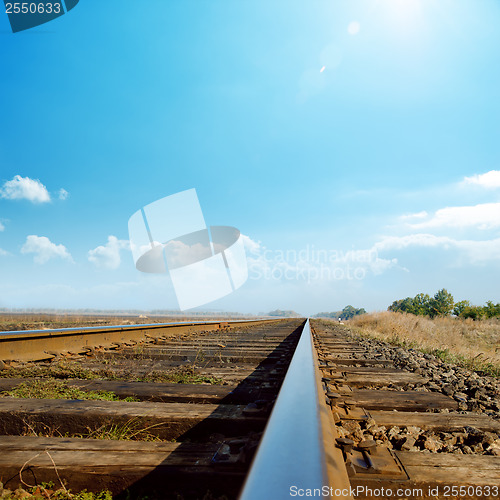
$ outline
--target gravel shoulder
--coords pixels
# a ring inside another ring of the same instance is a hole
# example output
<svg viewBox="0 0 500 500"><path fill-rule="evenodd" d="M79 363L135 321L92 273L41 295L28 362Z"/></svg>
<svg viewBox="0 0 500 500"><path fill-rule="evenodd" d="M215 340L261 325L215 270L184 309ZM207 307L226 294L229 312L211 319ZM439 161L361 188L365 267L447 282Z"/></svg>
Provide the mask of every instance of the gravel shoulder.
<svg viewBox="0 0 500 500"><path fill-rule="evenodd" d="M322 320L317 326L322 329L338 332L360 345L367 352L358 354L359 358L380 358L391 360L395 367L424 377L423 381L417 384L409 383L404 386L381 385L358 387L364 389L374 389L439 392L454 399L458 404L458 410L438 410L442 413L466 415L485 415L500 422L500 383L499 379L474 372L467 369L444 362L435 356L421 352L415 349L408 349L369 337L365 334L348 326ZM475 454L500 456L500 433L481 430L472 426L465 426L458 431L444 432L425 429L415 426L379 426L372 417L365 421L343 421L337 424L339 435L353 440L357 443L363 440L374 439L378 444L397 450L433 453Z"/></svg>

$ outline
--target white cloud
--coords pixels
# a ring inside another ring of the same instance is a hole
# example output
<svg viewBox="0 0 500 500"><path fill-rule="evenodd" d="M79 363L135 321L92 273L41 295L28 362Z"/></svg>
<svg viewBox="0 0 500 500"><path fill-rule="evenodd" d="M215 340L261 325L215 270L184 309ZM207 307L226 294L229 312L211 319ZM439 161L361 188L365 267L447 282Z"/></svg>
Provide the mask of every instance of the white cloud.
<svg viewBox="0 0 500 500"><path fill-rule="evenodd" d="M486 203L473 206L447 207L436 211L429 220L409 225L414 229L447 227L455 227L459 228L472 227L476 227L482 230L494 229L500 226L500 203Z"/></svg>
<svg viewBox="0 0 500 500"><path fill-rule="evenodd" d="M470 177L465 177L463 182L466 184L479 185L479 186L492 189L493 188L500 188L500 171L496 170L492 170L488 172L483 174L476 174Z"/></svg>
<svg viewBox="0 0 500 500"><path fill-rule="evenodd" d="M458 240L445 236L438 236L430 234L421 233L403 236L395 236L385 237L373 246L379 251L400 250L412 247L441 248L448 250L456 250L466 256L468 264L481 264L493 261L500 261L500 238L489 240Z"/></svg>
<svg viewBox="0 0 500 500"><path fill-rule="evenodd" d="M409 214L408 214L400 216L400 219L404 220L417 219L422 219L427 217L429 215L428 214L425 210L417 213Z"/></svg>
<svg viewBox="0 0 500 500"><path fill-rule="evenodd" d="M6 199L14 200L15 199L26 199L34 203L39 203L50 202L51 198L45 186L37 179L31 179L28 177L23 178L17 174L12 180L6 181L0 190L0 197Z"/></svg>
<svg viewBox="0 0 500 500"><path fill-rule="evenodd" d="M384 259L379 257L378 252L374 254L375 258L369 262L369 268L373 274L373 275L377 276L382 274L390 269L394 268L398 268L407 271L407 270L399 265L397 258L388 259Z"/></svg>
<svg viewBox="0 0 500 500"><path fill-rule="evenodd" d="M374 248L378 251L397 250L401 250L411 246L424 247L446 246L455 241L448 237L442 236L437 236L430 234L411 234L413 235L397 236L391 236L383 238L380 242L375 243Z"/></svg>
<svg viewBox="0 0 500 500"><path fill-rule="evenodd" d="M62 200L66 200L68 198L69 194L70 193L63 188L61 188L58 193L59 199Z"/></svg>
<svg viewBox="0 0 500 500"><path fill-rule="evenodd" d="M495 239L480 241L464 240L456 242L457 247L466 253L467 256L470 263L477 264L482 264L493 261L500 261L500 238Z"/></svg>
<svg viewBox="0 0 500 500"><path fill-rule="evenodd" d="M212 256L212 250L210 246L202 243L196 243L193 245L189 245L181 241L176 240L172 240L164 245L164 249L169 269L173 269L201 261L206 258Z"/></svg>
<svg viewBox="0 0 500 500"><path fill-rule="evenodd" d="M344 251L333 249L322 249L316 248L312 245L299 249L282 249L272 250L246 236L242 235L247 255L250 279L263 279L277 281L301 281L312 282L345 280L350 281L363 279L370 273L377 276L398 265L397 258L385 259L379 257L377 248Z"/></svg>
<svg viewBox="0 0 500 500"><path fill-rule="evenodd" d="M5 226L4 225L1 220L0 223L0 232L5 230Z"/></svg>
<svg viewBox="0 0 500 500"><path fill-rule="evenodd" d="M432 234L425 230L467 229L492 230L500 228L500 203L484 203L471 206L458 206L442 208L430 215L425 211L398 217L403 223L400 228L415 230L413 234L383 237L380 241L376 242L373 247L378 252L391 252L414 248L439 249L448 252L446 258L455 265L462 267L469 265L492 263L500 263L500 238L486 239L481 240L465 239L457 239L451 236L440 234Z"/></svg>
<svg viewBox="0 0 500 500"><path fill-rule="evenodd" d="M121 263L120 251L126 249L130 249L130 244L128 240L120 240L111 234L108 238L108 242L103 246L99 246L88 252L88 260L97 266L97 267L111 269L117 269Z"/></svg>
<svg viewBox="0 0 500 500"><path fill-rule="evenodd" d="M60 244L59 245L52 243L46 236L29 235L26 240L26 241L21 249L22 254L34 253L34 263L43 264L49 260L55 258L60 258L72 262L74 261L64 245Z"/></svg>

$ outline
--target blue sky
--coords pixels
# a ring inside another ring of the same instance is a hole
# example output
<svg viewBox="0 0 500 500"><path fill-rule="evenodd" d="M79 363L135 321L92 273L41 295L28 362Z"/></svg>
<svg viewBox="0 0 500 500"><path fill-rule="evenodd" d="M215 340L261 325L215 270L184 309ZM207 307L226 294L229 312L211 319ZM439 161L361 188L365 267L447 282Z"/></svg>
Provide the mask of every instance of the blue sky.
<svg viewBox="0 0 500 500"><path fill-rule="evenodd" d="M127 219L140 207L176 192L196 188L207 224L236 226L245 236L250 278L239 290L202 308L250 312L292 308L304 314L340 309L348 303L371 310L385 309L393 300L446 287L458 299L500 301L498 286L500 270L500 3L495 0L462 1L404 0L326 1L182 1L82 0L70 13L39 27L12 35L6 14L0 15L0 250L0 307L177 309L176 297L168 276L149 276L136 271L128 245Z"/></svg>

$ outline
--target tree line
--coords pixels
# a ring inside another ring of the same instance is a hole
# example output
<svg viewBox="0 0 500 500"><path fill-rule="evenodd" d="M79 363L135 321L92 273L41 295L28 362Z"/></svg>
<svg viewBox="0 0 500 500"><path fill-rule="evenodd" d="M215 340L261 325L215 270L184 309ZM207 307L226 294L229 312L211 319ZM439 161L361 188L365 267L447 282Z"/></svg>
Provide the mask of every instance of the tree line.
<svg viewBox="0 0 500 500"><path fill-rule="evenodd" d="M284 317L300 317L301 315L296 312L292 310L281 310L277 309L266 314L269 316Z"/></svg>
<svg viewBox="0 0 500 500"><path fill-rule="evenodd" d="M394 301L388 308L389 311L410 313L415 315L428 316L432 318L439 316L448 316L452 314L461 318L471 318L475 320L491 318L500 316L500 303L495 304L491 301L487 301L484 306L479 306L473 305L467 300L463 300L455 303L452 294L443 288L432 297L427 294L419 293L414 298L409 297Z"/></svg>
<svg viewBox="0 0 500 500"><path fill-rule="evenodd" d="M333 318L337 319L346 320L350 319L355 316L367 313L364 308L356 308L351 305L347 305L341 311L329 312L324 312L316 314L314 317L329 318Z"/></svg>

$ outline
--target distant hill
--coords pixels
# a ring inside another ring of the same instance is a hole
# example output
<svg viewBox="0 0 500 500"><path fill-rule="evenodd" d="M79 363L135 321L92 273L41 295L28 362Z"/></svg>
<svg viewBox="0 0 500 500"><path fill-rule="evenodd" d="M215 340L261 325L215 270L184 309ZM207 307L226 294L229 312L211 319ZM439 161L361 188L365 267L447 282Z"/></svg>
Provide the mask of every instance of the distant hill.
<svg viewBox="0 0 500 500"><path fill-rule="evenodd" d="M294 311L290 310L281 310L277 309L266 314L269 316L278 317L301 317L301 315Z"/></svg>

